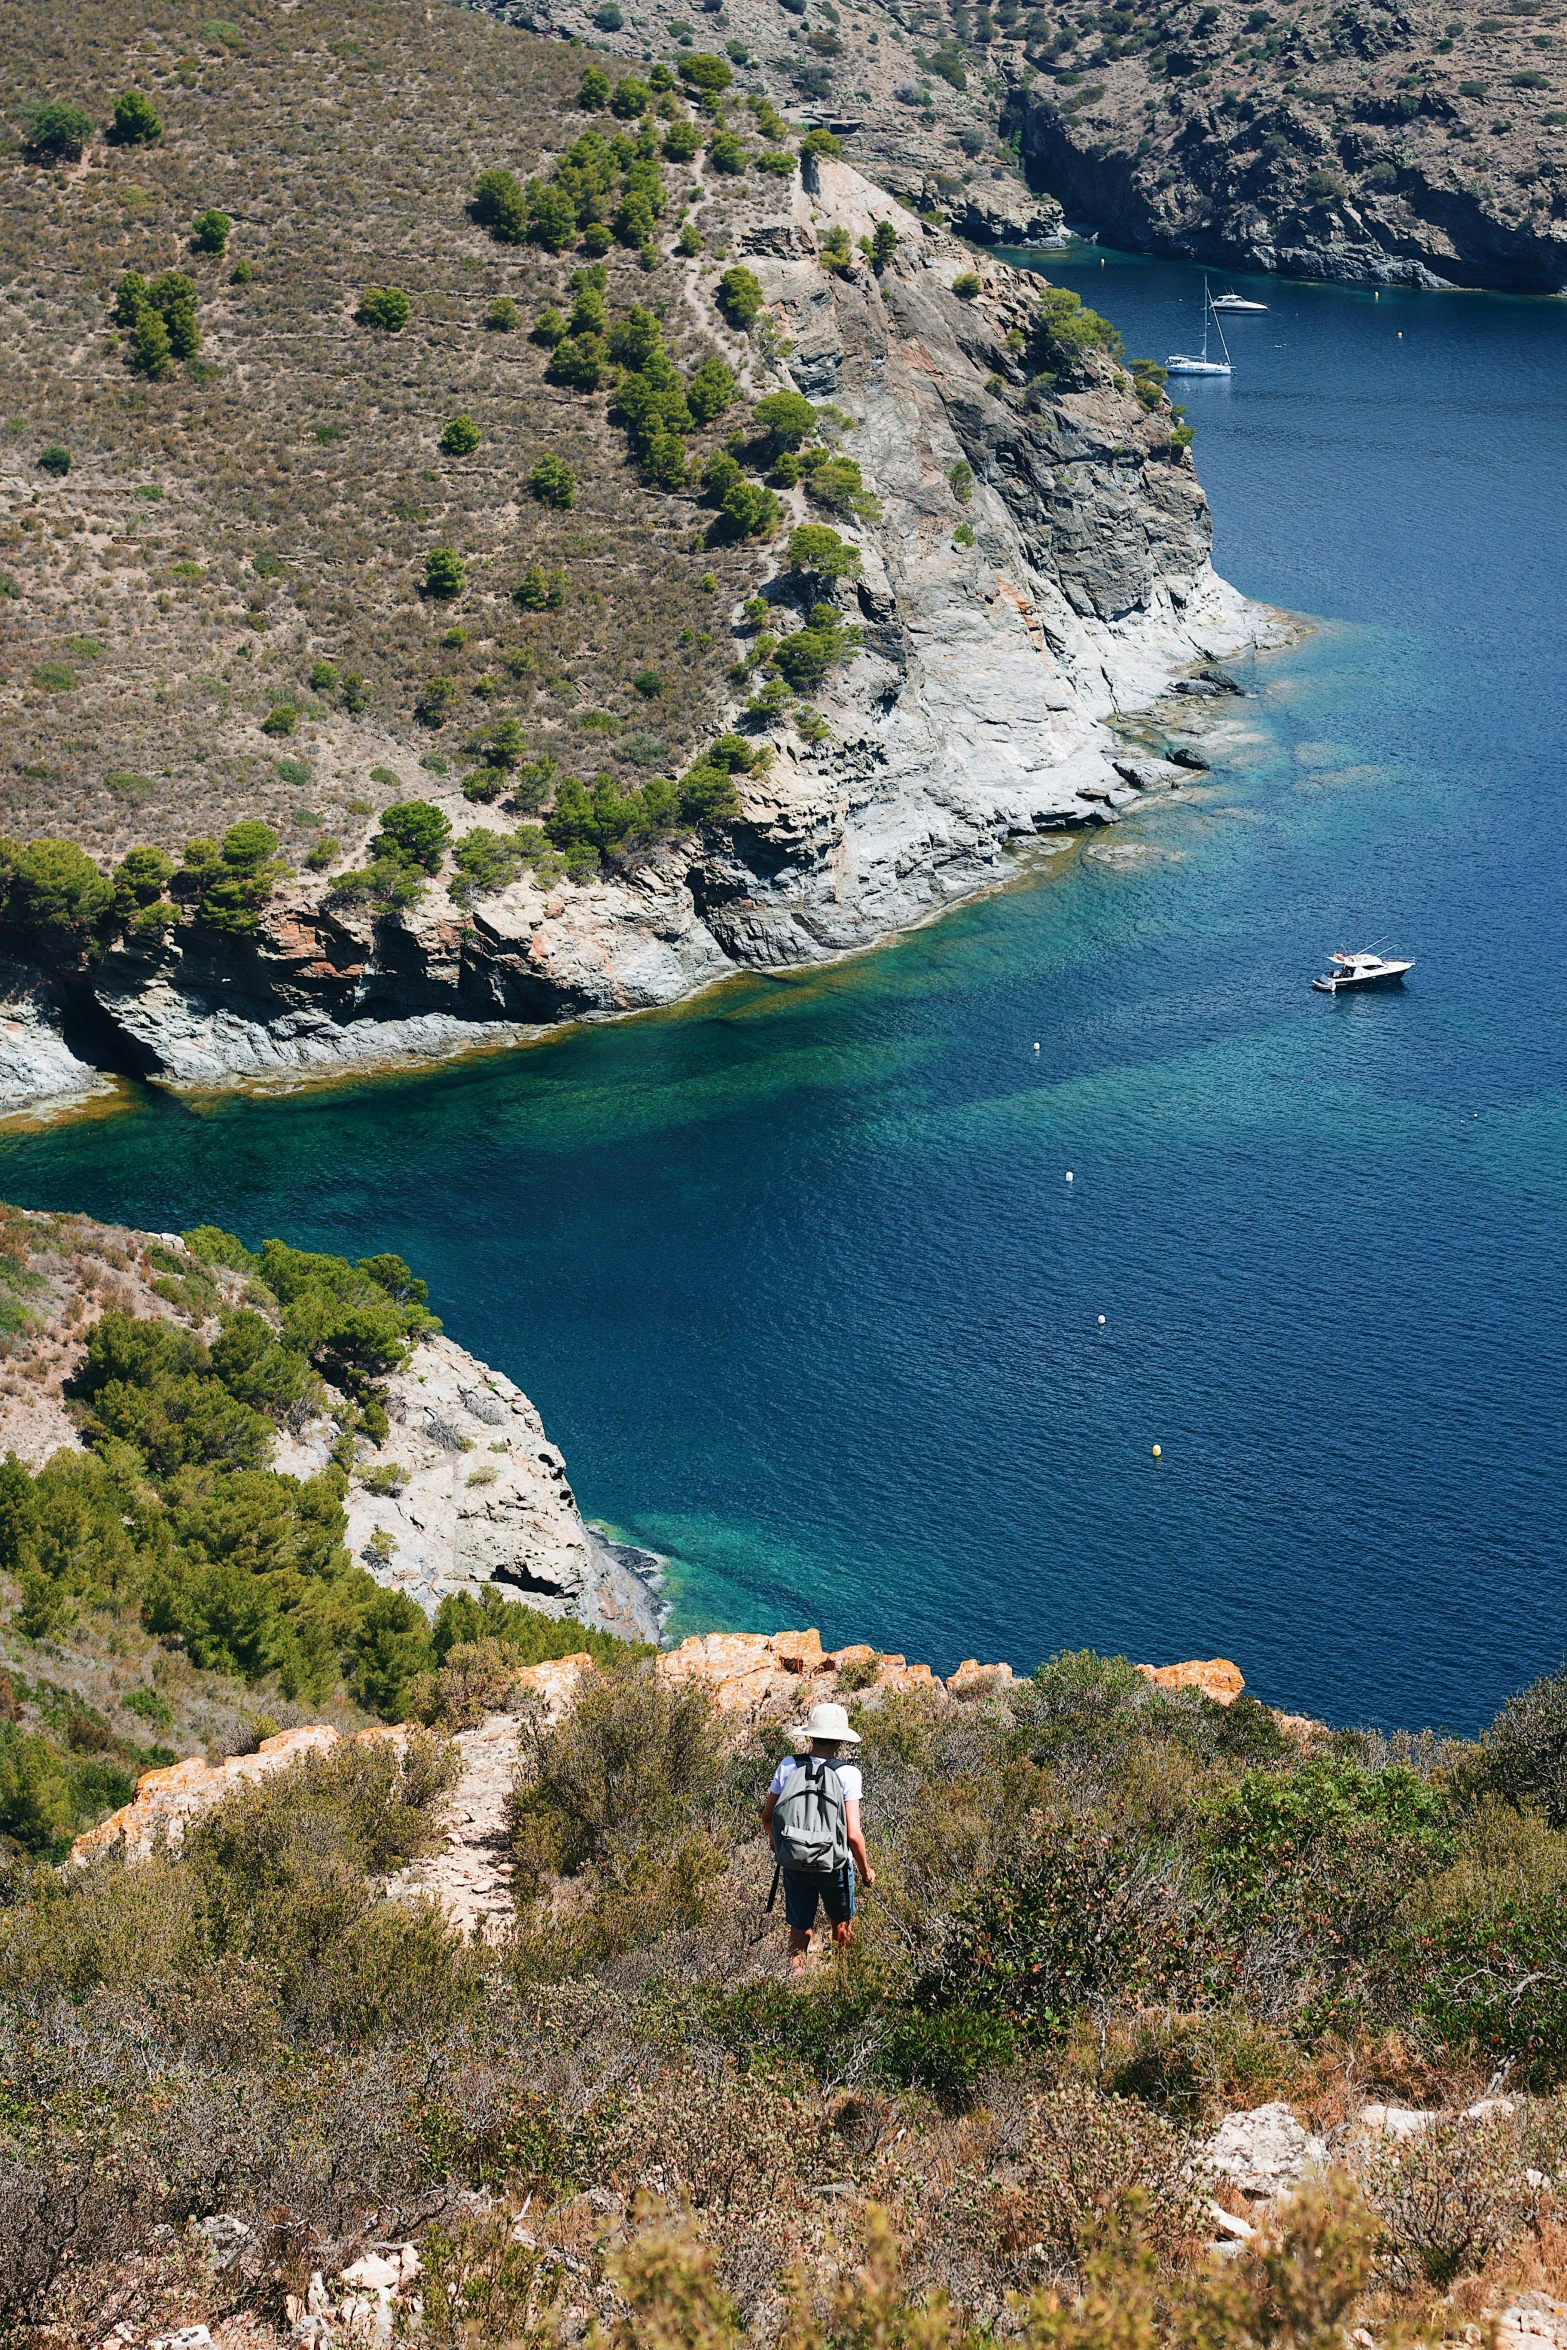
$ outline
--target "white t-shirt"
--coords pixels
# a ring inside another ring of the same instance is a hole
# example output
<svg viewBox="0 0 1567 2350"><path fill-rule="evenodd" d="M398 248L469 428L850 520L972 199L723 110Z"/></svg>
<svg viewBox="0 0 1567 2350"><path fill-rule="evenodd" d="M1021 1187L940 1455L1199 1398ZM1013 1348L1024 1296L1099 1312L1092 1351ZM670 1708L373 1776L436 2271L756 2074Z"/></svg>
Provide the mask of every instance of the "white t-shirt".
<svg viewBox="0 0 1567 2350"><path fill-rule="evenodd" d="M834 1771L840 1780L845 1802L861 1802L863 1792L863 1774L857 1765L844 1761L826 1762L825 1767ZM775 1796L780 1795L794 1772L803 1762L812 1759L809 1755L798 1757L787 1754L780 1764L770 1784L769 1793Z"/></svg>

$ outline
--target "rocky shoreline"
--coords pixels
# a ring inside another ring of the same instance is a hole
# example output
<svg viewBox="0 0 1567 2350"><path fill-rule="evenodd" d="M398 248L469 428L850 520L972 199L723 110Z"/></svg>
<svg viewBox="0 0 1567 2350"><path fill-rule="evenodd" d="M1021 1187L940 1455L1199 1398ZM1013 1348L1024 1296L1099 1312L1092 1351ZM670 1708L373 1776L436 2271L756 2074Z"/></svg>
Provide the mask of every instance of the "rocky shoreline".
<svg viewBox="0 0 1567 2350"><path fill-rule="evenodd" d="M557 1025L671 1004L740 969L784 971L864 947L996 883L1019 840L1108 821L1180 776L1168 763L1131 760L1116 726L1148 709L1181 673L1290 638L1286 617L1248 602L1211 571L1208 504L1167 410L1147 412L1111 356L1085 350L1061 376L1029 379L1016 351L1032 328L1036 281L921 223L847 164L821 159L743 239L772 320L771 356L736 337L750 392L791 386L842 414L877 509L852 525L863 569L850 601L865 647L820 695L828 741L779 740L769 769L742 777L736 823L650 851L586 886L522 879L462 912L439 887L399 915L334 904L329 884L311 877L284 885L250 938L214 938L187 924L149 948L120 943L94 961L43 966L12 940L0 1009L0 1109L15 1112L90 1094L107 1070L192 1089L361 1071L525 1040ZM900 242L884 268L824 266L824 240L843 231L853 252L885 220ZM424 787L459 829L475 815L453 787ZM778 571L762 592L782 604L794 585ZM749 649L743 620L732 616L738 656Z"/></svg>

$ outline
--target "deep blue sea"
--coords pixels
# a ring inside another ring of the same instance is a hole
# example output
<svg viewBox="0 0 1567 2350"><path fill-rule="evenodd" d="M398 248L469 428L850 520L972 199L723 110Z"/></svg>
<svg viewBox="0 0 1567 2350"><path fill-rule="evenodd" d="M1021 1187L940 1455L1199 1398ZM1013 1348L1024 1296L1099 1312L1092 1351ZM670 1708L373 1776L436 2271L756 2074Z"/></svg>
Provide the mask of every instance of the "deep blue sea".
<svg viewBox="0 0 1567 2350"><path fill-rule="evenodd" d="M1523 1681L1563 1660L1567 1369L1567 922L1564 799L1567 304L1236 281L1271 308L1226 322L1238 373L1184 389L1225 573L1250 593L1320 617L1302 646L1258 665L1240 741L1189 807L1154 811L1110 836L1154 852L1131 864L1078 851L920 933L822 973L735 982L686 1008L422 1076L262 1100L185 1101L147 1091L120 1114L3 1138L0 1183L7 1197L169 1228L205 1221L341 1250L400 1249L425 1273L451 1332L525 1385L564 1449L583 1509L673 1556L678 1629L810 1624L951 1668L964 1655L1034 1662L1080 1644L1156 1660L1227 1653L1266 1700L1342 1720L1474 1729ZM1089 252L1049 265L1157 359L1200 333L1200 275ZM1418 957L1402 995L1336 1002L1307 989L1328 948L1377 940Z"/></svg>

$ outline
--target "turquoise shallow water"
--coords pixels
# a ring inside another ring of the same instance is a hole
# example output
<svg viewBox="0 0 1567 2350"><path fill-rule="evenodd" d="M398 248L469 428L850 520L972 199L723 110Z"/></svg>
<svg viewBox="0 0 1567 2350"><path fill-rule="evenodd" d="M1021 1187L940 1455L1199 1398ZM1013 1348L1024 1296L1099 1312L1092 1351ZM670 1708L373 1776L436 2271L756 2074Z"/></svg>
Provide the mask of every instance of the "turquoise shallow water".
<svg viewBox="0 0 1567 2350"><path fill-rule="evenodd" d="M1237 378L1187 392L1225 570L1249 591L1331 616L1300 648L1260 665L1239 740L1193 808L1161 810L1109 836L1132 860L1077 851L889 949L802 979L739 981L681 1010L414 1079L201 1106L147 1094L123 1115L3 1140L5 1195L168 1227L206 1220L348 1250L396 1246L422 1267L453 1333L523 1382L565 1450L583 1507L674 1555L679 1626L806 1623L950 1665L1087 1643L1149 1657L1229 1653L1265 1698L1339 1718L1471 1727L1566 1649L1561 1501L1567 1333L1562 796L1563 305L1273 286L1267 318L1236 321ZM1085 289L1153 356L1188 341L1199 282L1186 270L1089 258L1051 272ZM1387 935L1419 962L1403 996L1332 1003L1304 985L1328 947Z"/></svg>

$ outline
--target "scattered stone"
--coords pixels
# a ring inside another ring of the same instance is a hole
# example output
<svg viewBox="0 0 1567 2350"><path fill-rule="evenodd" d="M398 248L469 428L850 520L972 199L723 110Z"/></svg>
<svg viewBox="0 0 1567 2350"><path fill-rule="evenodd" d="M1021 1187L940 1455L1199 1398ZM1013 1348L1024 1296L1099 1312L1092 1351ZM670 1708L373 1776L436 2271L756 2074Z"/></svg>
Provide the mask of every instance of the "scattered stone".
<svg viewBox="0 0 1567 2350"><path fill-rule="evenodd" d="M214 2266L220 2271L227 2269L255 2240L255 2231L234 2214L220 2213L203 2218L198 2224L199 2231L207 2240L212 2251Z"/></svg>
<svg viewBox="0 0 1567 2350"><path fill-rule="evenodd" d="M1217 697L1224 689L1210 679L1204 677L1177 680L1173 689L1177 694L1190 697Z"/></svg>
<svg viewBox="0 0 1567 2350"><path fill-rule="evenodd" d="M213 2338L206 2325L196 2324L152 2339L147 2350L212 2350Z"/></svg>
<svg viewBox="0 0 1567 2350"><path fill-rule="evenodd" d="M1440 2111L1371 2103L1360 2108L1359 2120L1364 2130L1374 2138L1388 2140L1406 2140L1418 2137L1442 2118Z"/></svg>
<svg viewBox="0 0 1567 2350"><path fill-rule="evenodd" d="M1210 772L1210 763L1203 755L1190 746L1182 744L1171 747L1168 755L1172 764L1192 772L1205 773Z"/></svg>

